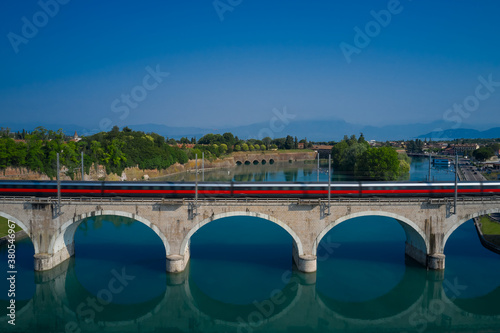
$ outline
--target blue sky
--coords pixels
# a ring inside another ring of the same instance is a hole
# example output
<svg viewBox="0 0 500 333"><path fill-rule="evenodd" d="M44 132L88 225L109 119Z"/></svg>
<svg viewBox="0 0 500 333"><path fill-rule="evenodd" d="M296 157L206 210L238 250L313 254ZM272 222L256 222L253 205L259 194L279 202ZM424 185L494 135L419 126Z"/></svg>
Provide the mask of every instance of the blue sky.
<svg viewBox="0 0 500 333"><path fill-rule="evenodd" d="M0 5L0 122L2 126L21 121L79 125L94 129L111 124L120 126L147 123L157 123L171 126L224 127L266 122L274 116L272 110L285 108L299 119L343 119L352 123L366 125L402 124L448 119L450 125L471 126L485 127L499 125L500 85L479 88L481 98L474 97L483 77L487 81L500 82L500 19L500 1L426 1L422 0L380 1L263 1L259 0L177 1L111 1L41 0L52 13L44 14L42 6L38 1L3 0ZM346 57L340 45L357 46L357 52ZM356 44L356 26L368 36ZM460 113L452 105L466 102L471 104ZM149 73L158 69L162 74L156 79ZM377 23L373 13L379 13L383 20ZM36 32L30 31L25 22L37 28Z"/></svg>

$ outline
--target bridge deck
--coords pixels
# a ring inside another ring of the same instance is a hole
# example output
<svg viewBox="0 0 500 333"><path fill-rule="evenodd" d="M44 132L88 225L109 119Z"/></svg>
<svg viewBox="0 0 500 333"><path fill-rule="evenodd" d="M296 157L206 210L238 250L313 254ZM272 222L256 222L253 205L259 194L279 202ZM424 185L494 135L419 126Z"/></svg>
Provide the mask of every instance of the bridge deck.
<svg viewBox="0 0 500 333"><path fill-rule="evenodd" d="M143 204L184 205L196 203L199 205L254 204L269 204L274 205L278 204L315 205L328 204L328 199L276 198L200 198L197 200L190 198L176 199L154 198L107 197L91 198L93 197L65 197L60 199L62 204L121 204ZM368 198L333 198L329 201L332 205L369 204L426 203L437 205L452 203L455 202L453 198L406 197L393 198L373 197ZM42 198L36 197L0 197L0 203L20 203L43 204L57 204L57 198L49 197ZM490 202L495 202L500 201L500 196L473 196L469 197L459 197L456 201L460 204Z"/></svg>

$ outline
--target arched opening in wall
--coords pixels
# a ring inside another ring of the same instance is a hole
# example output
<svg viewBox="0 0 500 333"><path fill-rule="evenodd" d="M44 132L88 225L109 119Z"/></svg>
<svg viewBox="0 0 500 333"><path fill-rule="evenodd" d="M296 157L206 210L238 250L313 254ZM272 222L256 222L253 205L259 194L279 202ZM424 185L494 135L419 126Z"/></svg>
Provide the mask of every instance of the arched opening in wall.
<svg viewBox="0 0 500 333"><path fill-rule="evenodd" d="M74 248L75 256L69 260L75 263L68 271L68 277L66 281L66 291L76 285L81 287L86 292L76 292L71 302L76 306L83 301L90 295L96 299L111 300L100 315L104 318L110 318L114 316L120 320L128 320L118 309L127 309L132 305L138 306L162 298L166 291L166 257L168 249L164 241L160 236L156 227L146 220L138 216L133 219L131 214L118 212L103 212L103 215L92 216L76 220L71 226L67 228L65 238L71 239L71 231L74 236Z"/></svg>
<svg viewBox="0 0 500 333"><path fill-rule="evenodd" d="M264 158L262 161L262 165L268 164L267 163L267 162Z"/></svg>
<svg viewBox="0 0 500 333"><path fill-rule="evenodd" d="M212 221L205 221L195 233L184 240L183 245L189 240L190 248L190 284L194 284L196 289L211 299L229 304L242 305L250 305L255 301L262 301L269 298L273 290L282 290L289 282L291 273L293 266L293 244L297 244L291 234L276 222L253 216L246 216L244 212L216 218Z"/></svg>
<svg viewBox="0 0 500 333"><path fill-rule="evenodd" d="M21 228L22 222L7 214L0 213L0 268L5 277L1 279L0 286L4 292L0 293L0 305L4 310L9 306L10 299L15 299L16 303L16 312L20 315L23 308L27 307L34 295L36 287L35 283L34 262L33 257L35 253L34 245L26 232L27 230L24 224ZM7 279L10 271L16 271L15 278L15 297L9 297L9 292L11 285L11 281ZM13 241L10 241L10 234L15 235ZM16 219L18 223L15 223Z"/></svg>
<svg viewBox="0 0 500 333"><path fill-rule="evenodd" d="M245 165L250 165L251 163L251 162L247 160L247 161L244 162Z"/></svg>
<svg viewBox="0 0 500 333"><path fill-rule="evenodd" d="M331 304L342 304L353 309L357 306L364 310L358 314L358 318L382 318L389 317L404 311L416 302L421 293L426 281L426 268L405 256L405 243L409 241L425 248L425 241L413 227L393 217L383 216L384 212L377 213L367 212L346 217L329 226L324 232L318 243L317 252L317 277L316 290ZM419 293L401 292L401 285L409 285L404 281L410 281L418 287ZM390 297L397 290L399 297L398 301ZM355 316L354 311L350 316Z"/></svg>
<svg viewBox="0 0 500 333"><path fill-rule="evenodd" d="M269 164L274 164L275 163L274 159L270 159L269 162Z"/></svg>
<svg viewBox="0 0 500 333"><path fill-rule="evenodd" d="M445 236L444 251L446 258L445 281L457 281L459 288L445 288L445 295L462 309L473 314L490 315L500 315L500 310L497 305L500 294L500 250L500 225L498 211L489 214L477 216L476 219L459 221L456 228L452 230Z"/></svg>
<svg viewBox="0 0 500 333"><path fill-rule="evenodd" d="M258 160L254 160L253 163L254 165L258 165L259 163L259 161Z"/></svg>
<svg viewBox="0 0 500 333"><path fill-rule="evenodd" d="M236 165L239 166L243 164L241 161L236 161Z"/></svg>

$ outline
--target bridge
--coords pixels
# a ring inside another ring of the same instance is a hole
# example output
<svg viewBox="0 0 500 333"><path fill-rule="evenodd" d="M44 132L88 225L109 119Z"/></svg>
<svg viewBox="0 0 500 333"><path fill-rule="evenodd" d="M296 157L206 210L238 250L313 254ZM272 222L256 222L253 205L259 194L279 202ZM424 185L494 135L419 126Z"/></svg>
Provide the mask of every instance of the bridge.
<svg viewBox="0 0 500 333"><path fill-rule="evenodd" d="M267 220L278 225L291 235L293 242L293 258L298 270L302 272L316 272L317 249L323 237L333 228L354 218L364 216L383 216L396 219L406 234L405 254L431 270L440 270L445 268L444 248L453 231L470 219L488 214L500 212L500 197L463 197L458 199L455 213L452 198L405 198L377 199L332 199L329 208L326 200L312 199L203 199L195 201L191 199L65 198L59 208L56 200L51 198L33 198L11 197L0 199L0 215L16 223L29 235L34 247L35 271L50 270L74 255L74 236L78 226L84 219L96 216L116 215L133 219L150 227L161 239L165 247L167 259L166 271L174 273L183 271L190 259L190 237L206 224L222 218L234 216L250 216Z"/></svg>

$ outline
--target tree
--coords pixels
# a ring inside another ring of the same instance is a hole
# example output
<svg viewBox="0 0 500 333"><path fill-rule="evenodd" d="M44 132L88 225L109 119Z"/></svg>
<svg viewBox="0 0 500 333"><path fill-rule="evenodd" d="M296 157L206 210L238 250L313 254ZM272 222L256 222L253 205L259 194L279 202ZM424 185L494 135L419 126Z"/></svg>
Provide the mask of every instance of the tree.
<svg viewBox="0 0 500 333"><path fill-rule="evenodd" d="M394 149L387 147L382 147L378 148L369 148L361 155L355 167L355 175L358 177L367 178L375 180L382 180L386 181L393 180L397 180L400 174L399 168L400 164L397 153Z"/></svg>
<svg viewBox="0 0 500 333"><path fill-rule="evenodd" d="M343 160L341 164L341 168L343 171L347 171L354 172L355 165L357 161L360 157L368 148L365 144L360 143L356 143L352 145L345 151L345 155Z"/></svg>
<svg viewBox="0 0 500 333"><path fill-rule="evenodd" d="M359 137L358 139L358 143L367 143L367 141L366 141L363 133L361 132Z"/></svg>
<svg viewBox="0 0 500 333"><path fill-rule="evenodd" d="M492 148L490 147L485 147L487 146L483 147L482 147L474 151L473 154L474 158L475 158L480 161L484 161L495 155L495 154Z"/></svg>
<svg viewBox="0 0 500 333"><path fill-rule="evenodd" d="M234 150L234 151L238 152L242 150L240 149L242 149L240 145L235 145Z"/></svg>
<svg viewBox="0 0 500 333"><path fill-rule="evenodd" d="M233 146L236 141L232 133L228 132L227 132L222 135L223 139L223 142L228 146Z"/></svg>
<svg viewBox="0 0 500 333"><path fill-rule="evenodd" d="M7 145L6 141L7 141L5 137L1 139L0 140L0 169L6 169L10 164L9 154L7 150Z"/></svg>
<svg viewBox="0 0 500 333"><path fill-rule="evenodd" d="M249 148L248 144L244 143L241 145L241 149L244 151L248 151L249 149Z"/></svg>
<svg viewBox="0 0 500 333"><path fill-rule="evenodd" d="M287 136L285 140L284 148L287 149L293 149L294 145L294 140L292 136L288 135Z"/></svg>
<svg viewBox="0 0 500 333"><path fill-rule="evenodd" d="M269 149L272 139L269 137L264 137L262 140L262 142L266 145L267 149Z"/></svg>
<svg viewBox="0 0 500 333"><path fill-rule="evenodd" d="M336 169L342 171L344 171L342 166L345 159L346 153L349 146L347 142L348 140L345 139L333 146L332 151L331 149L332 159L332 164L335 170Z"/></svg>
<svg viewBox="0 0 500 333"><path fill-rule="evenodd" d="M219 149L219 154L221 154L221 155L226 153L228 149L227 145L223 143L219 146L218 151Z"/></svg>

